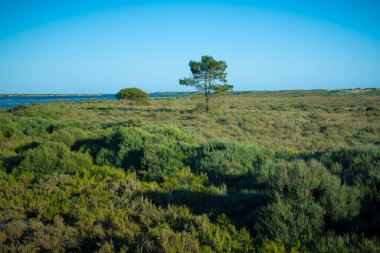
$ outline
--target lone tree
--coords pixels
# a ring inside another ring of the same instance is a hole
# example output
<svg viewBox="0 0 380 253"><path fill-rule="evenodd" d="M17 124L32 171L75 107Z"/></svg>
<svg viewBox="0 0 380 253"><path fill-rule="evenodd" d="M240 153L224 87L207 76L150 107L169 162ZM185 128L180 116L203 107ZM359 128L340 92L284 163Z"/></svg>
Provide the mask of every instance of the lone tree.
<svg viewBox="0 0 380 253"><path fill-rule="evenodd" d="M204 92L206 105L205 109L208 113L209 109L209 101L211 94L225 91L232 90L233 86L228 84L226 79L227 73L225 73L227 66L226 62L222 61L216 61L213 57L209 56L203 56L200 62L190 60L189 64L191 71L192 77L179 80L180 85L191 86L195 87L195 88Z"/></svg>
<svg viewBox="0 0 380 253"><path fill-rule="evenodd" d="M116 98L119 100L128 100L138 102L143 102L141 103L147 102L149 98L147 93L140 89L136 88L126 88L121 90L116 94Z"/></svg>

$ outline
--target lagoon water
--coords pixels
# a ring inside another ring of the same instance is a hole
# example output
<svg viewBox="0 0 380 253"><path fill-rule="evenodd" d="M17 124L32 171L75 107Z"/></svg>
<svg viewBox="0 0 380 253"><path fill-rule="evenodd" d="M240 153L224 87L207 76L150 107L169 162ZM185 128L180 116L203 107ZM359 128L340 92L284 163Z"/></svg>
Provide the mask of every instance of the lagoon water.
<svg viewBox="0 0 380 253"><path fill-rule="evenodd" d="M42 96L34 95L23 95L19 96L15 95L7 96L0 96L0 108L10 108L16 106L20 104L43 103L52 103L60 101L77 102L89 100L116 100L115 94L103 94L99 95L40 95ZM153 93L148 96L151 98L163 98L176 97L180 97L188 95L183 93Z"/></svg>

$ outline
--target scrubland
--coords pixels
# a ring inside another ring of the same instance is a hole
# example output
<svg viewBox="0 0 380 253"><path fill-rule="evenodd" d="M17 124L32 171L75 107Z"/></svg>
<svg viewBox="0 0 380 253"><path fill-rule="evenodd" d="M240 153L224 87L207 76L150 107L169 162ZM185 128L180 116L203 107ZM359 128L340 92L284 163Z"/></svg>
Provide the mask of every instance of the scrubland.
<svg viewBox="0 0 380 253"><path fill-rule="evenodd" d="M92 101L88 102L20 105L14 108L0 110L0 251L21 252L45 251L104 252L380 252L380 89L365 90L250 92L238 92L214 96L209 113L203 111L203 97L199 94L181 98L155 99L144 105L118 101Z"/></svg>

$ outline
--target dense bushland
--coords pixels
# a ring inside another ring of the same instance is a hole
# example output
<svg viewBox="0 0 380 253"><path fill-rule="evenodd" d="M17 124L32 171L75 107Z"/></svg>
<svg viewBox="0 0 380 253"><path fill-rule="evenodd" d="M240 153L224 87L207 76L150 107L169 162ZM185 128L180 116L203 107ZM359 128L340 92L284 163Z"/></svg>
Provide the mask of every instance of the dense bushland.
<svg viewBox="0 0 380 253"><path fill-rule="evenodd" d="M214 100L230 107L208 113L200 112L189 106L198 102L197 96L189 98L153 100L148 106L136 106L116 101L25 105L0 112L0 250L5 251L194 252L380 252L380 163L379 98L374 96L358 95L352 101L352 95L335 96L331 101L328 94L294 92L294 96L287 94L247 94L222 96ZM299 107L293 105L297 101L312 101Z"/></svg>

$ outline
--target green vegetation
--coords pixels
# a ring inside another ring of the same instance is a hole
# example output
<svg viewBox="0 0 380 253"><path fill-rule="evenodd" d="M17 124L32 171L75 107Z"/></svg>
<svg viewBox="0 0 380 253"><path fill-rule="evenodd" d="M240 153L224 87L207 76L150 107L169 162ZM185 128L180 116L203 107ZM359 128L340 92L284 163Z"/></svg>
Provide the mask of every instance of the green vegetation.
<svg viewBox="0 0 380 253"><path fill-rule="evenodd" d="M116 98L119 100L127 100L136 102L145 103L149 100L148 94L142 90L137 88L126 88L121 90L116 94Z"/></svg>
<svg viewBox="0 0 380 253"><path fill-rule="evenodd" d="M52 104L21 105L14 108L0 110L0 252L47 251L102 252L380 252L380 100L378 89L321 91L239 92L216 95L210 104L211 112L203 112L203 94L196 93L188 97L165 99L153 99L144 105L117 101L60 102Z"/></svg>
<svg viewBox="0 0 380 253"><path fill-rule="evenodd" d="M207 113L209 110L209 102L210 96L214 93L219 92L223 92L231 90L234 86L227 84L227 73L225 72L227 68L227 64L223 61L216 61L213 57L209 56L202 56L201 62L191 61L189 63L190 69L193 76L189 78L180 79L179 81L180 85L191 86L203 92L205 96L205 109Z"/></svg>

